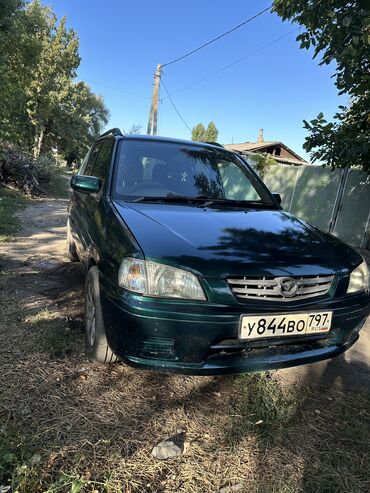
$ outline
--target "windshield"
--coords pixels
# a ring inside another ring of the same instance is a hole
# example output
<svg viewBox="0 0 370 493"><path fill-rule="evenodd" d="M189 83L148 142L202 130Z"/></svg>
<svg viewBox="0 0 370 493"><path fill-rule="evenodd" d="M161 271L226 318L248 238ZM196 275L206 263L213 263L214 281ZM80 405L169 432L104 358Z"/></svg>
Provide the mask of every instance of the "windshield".
<svg viewBox="0 0 370 493"><path fill-rule="evenodd" d="M233 154L225 150L194 146L186 144L139 140L121 140L115 165L114 182L114 195L125 200L134 200L140 198L166 199L186 197L188 199L195 198L258 202L271 205L273 202L270 195L265 188L244 163Z"/></svg>

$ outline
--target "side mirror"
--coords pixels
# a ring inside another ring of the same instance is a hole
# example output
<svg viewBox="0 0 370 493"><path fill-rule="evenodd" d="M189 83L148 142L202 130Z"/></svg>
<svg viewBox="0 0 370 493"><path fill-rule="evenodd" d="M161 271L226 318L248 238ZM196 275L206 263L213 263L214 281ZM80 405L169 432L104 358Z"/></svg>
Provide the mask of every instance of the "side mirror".
<svg viewBox="0 0 370 493"><path fill-rule="evenodd" d="M282 199L280 193L272 193L273 196L278 203L280 205L281 205Z"/></svg>
<svg viewBox="0 0 370 493"><path fill-rule="evenodd" d="M101 180L97 177L81 175L75 175L71 178L70 185L73 190L85 193L90 194L90 193L95 194L99 192L101 187Z"/></svg>

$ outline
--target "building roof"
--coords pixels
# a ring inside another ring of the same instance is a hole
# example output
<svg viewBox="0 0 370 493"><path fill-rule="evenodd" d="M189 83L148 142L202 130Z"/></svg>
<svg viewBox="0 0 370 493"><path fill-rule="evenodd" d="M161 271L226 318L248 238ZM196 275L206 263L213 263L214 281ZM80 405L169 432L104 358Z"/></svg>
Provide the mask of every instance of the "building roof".
<svg viewBox="0 0 370 493"><path fill-rule="evenodd" d="M285 157L269 155L273 159L279 163L284 164L299 166L305 165L306 164L310 164L308 162L296 159ZM250 151L240 152L238 153L246 157L256 155L261 155L261 153Z"/></svg>
<svg viewBox="0 0 370 493"><path fill-rule="evenodd" d="M266 141L262 142L248 142L232 144L223 144L226 149L234 150L239 152L248 151L252 151L261 149L265 147L269 147L273 145L280 144L282 143L278 141Z"/></svg>
<svg viewBox="0 0 370 493"><path fill-rule="evenodd" d="M224 144L224 147L229 150L231 150L242 153L245 152L261 152L265 149L272 146L279 146L283 148L295 158L290 158L279 156L271 156L275 159L280 162L286 162L290 164L306 164L307 162L290 148L282 142L278 141L264 141L262 142L248 142L232 144Z"/></svg>
<svg viewBox="0 0 370 493"><path fill-rule="evenodd" d="M287 164L298 165L311 164L306 161L302 159L294 159L285 157L277 156L272 156L273 160L274 159L280 163Z"/></svg>

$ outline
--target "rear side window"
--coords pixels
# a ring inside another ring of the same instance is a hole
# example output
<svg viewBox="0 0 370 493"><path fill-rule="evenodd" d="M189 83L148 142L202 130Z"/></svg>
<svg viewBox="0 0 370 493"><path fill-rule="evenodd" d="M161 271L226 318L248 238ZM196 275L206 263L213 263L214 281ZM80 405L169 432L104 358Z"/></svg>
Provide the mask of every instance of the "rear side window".
<svg viewBox="0 0 370 493"><path fill-rule="evenodd" d="M101 144L99 152L94 164L92 171L92 175L99 178L103 181L105 180L108 173L111 160L112 153L113 147L113 142L106 140Z"/></svg>

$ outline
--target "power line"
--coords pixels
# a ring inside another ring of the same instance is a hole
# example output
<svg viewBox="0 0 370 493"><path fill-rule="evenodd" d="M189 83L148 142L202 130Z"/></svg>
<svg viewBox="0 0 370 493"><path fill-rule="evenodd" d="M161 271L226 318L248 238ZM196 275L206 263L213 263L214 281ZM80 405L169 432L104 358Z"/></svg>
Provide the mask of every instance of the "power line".
<svg viewBox="0 0 370 493"><path fill-rule="evenodd" d="M173 64L199 51L207 46L224 37L231 33L247 24L261 15L267 11L271 9L271 5L266 8L234 27L220 35L214 38L195 49L173 60L162 65L162 67L168 66Z"/></svg>
<svg viewBox="0 0 370 493"><path fill-rule="evenodd" d="M161 81L171 103L176 112L187 128L191 133L192 131L191 129L182 116L179 112L171 96L170 95L168 90L164 82L162 77L161 76Z"/></svg>
<svg viewBox="0 0 370 493"><path fill-rule="evenodd" d="M147 100L151 98L148 96L144 96L134 93L118 88L108 85L94 81L93 81L85 79L81 82L87 82L93 84L100 85L100 86L108 88L125 94Z"/></svg>
<svg viewBox="0 0 370 493"><path fill-rule="evenodd" d="M295 32L301 28L296 28L275 39L268 43L240 58L232 62L212 73L188 85L181 89L174 92L176 94L183 92L188 89L220 73L237 64L259 52L277 42Z"/></svg>

